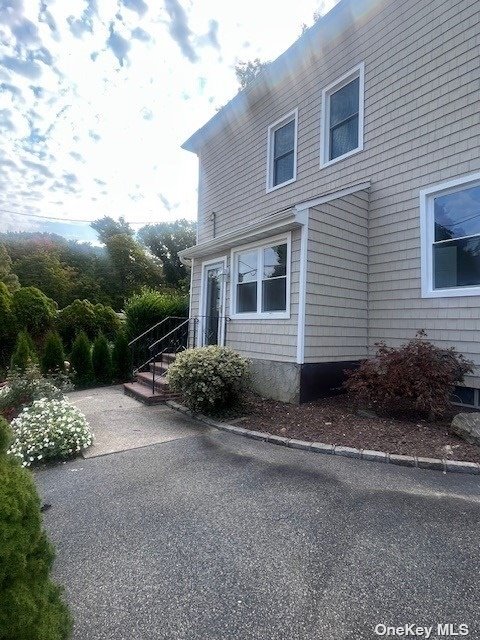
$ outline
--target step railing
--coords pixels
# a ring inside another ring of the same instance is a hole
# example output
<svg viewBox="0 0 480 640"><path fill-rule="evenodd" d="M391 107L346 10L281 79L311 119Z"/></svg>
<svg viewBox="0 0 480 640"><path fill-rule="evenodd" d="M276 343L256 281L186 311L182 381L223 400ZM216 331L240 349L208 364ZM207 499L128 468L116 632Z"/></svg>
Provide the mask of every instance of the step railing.
<svg viewBox="0 0 480 640"><path fill-rule="evenodd" d="M133 372L135 374L147 366L151 357L150 345L173 330L174 328L188 319L184 316L170 316L157 323L129 342L132 360Z"/></svg>
<svg viewBox="0 0 480 640"><path fill-rule="evenodd" d="M230 318L226 317L210 316L199 316L186 319L149 346L151 356L146 364L152 364L152 393L155 393L155 384L157 369L157 364L160 363L162 370L166 353L174 355L189 348L206 344L218 344L219 338L225 345L227 334L227 326Z"/></svg>

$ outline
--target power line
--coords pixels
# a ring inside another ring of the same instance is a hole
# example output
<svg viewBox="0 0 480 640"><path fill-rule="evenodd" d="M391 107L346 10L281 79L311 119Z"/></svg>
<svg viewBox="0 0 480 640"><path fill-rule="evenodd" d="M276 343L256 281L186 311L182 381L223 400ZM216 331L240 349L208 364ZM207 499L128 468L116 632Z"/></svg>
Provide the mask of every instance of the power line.
<svg viewBox="0 0 480 640"><path fill-rule="evenodd" d="M22 212L18 212L6 209L0 209L0 213L7 213L19 216L23 216L31 218L41 219L46 220L52 220L64 222L80 222L86 224L90 224L96 220L74 219L69 219L50 216L43 216L35 214L31 214ZM145 222L131 222L125 221L129 224L136 225L146 225L151 224L151 221Z"/></svg>

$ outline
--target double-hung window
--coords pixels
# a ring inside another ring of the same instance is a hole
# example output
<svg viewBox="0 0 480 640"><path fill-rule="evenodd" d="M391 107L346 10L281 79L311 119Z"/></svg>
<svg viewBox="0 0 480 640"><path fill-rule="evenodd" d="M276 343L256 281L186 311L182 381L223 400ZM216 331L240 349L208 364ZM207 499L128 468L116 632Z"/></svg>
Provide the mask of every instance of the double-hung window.
<svg viewBox="0 0 480 640"><path fill-rule="evenodd" d="M322 95L322 122L321 165L326 166L341 159L349 156L363 149L363 103L364 81L364 66L362 64L323 90Z"/></svg>
<svg viewBox="0 0 480 640"><path fill-rule="evenodd" d="M298 112L297 109L270 126L268 130L268 152L267 175L267 192L295 181L296 175L297 135L297 126Z"/></svg>
<svg viewBox="0 0 480 640"><path fill-rule="evenodd" d="M422 292L425 297L436 297L480 295L480 173L432 187L421 192L422 254Z"/></svg>
<svg viewBox="0 0 480 640"><path fill-rule="evenodd" d="M289 238L276 240L270 244L264 244L235 251L232 257L233 271L232 294L232 315L239 318L275 317L284 318L289 316L290 260L290 243Z"/></svg>

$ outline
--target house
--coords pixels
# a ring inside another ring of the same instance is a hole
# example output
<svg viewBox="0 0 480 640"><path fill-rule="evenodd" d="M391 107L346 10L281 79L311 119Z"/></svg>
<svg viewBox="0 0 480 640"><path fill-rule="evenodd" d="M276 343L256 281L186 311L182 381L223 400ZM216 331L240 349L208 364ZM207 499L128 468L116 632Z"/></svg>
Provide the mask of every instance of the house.
<svg viewBox="0 0 480 640"><path fill-rule="evenodd" d="M303 401L328 393L339 384L343 370L374 353L377 340L398 346L423 328L438 346L453 346L480 365L480 3L475 0L343 0L185 142L183 148L199 155L198 244L181 252L181 258L192 265L191 315L200 317L197 344L224 343L252 359L255 388L267 396L292 402ZM479 403L480 374L469 377L462 395L465 404Z"/></svg>

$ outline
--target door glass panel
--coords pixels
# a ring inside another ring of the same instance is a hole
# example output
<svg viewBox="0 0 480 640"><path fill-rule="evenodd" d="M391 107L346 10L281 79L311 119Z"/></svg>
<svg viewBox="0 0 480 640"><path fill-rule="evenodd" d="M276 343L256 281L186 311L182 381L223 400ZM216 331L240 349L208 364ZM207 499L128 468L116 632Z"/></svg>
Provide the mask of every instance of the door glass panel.
<svg viewBox="0 0 480 640"><path fill-rule="evenodd" d="M219 332L219 324L221 312L221 297L222 291L221 280L222 266L215 266L206 268L206 300L204 330L204 345L218 344Z"/></svg>

